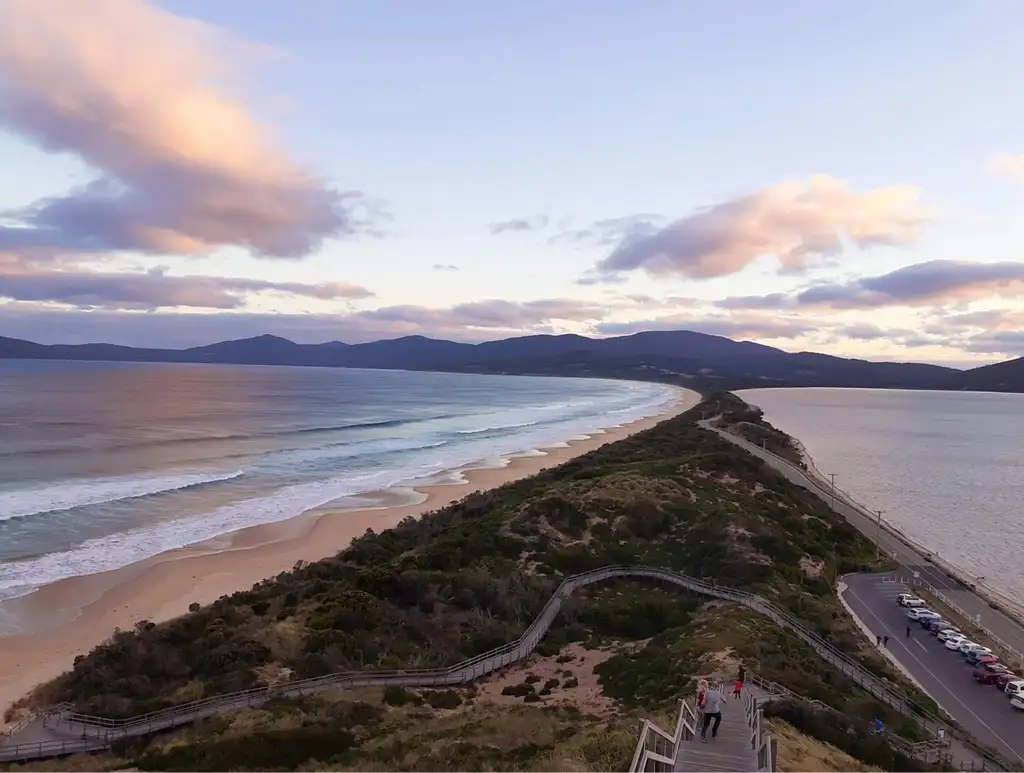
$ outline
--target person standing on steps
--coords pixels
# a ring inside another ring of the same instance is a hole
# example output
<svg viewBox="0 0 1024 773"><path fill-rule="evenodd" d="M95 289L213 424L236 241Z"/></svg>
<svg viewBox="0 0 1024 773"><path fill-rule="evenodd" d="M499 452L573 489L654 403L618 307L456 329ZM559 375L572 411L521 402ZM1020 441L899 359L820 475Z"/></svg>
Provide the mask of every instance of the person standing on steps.
<svg viewBox="0 0 1024 773"><path fill-rule="evenodd" d="M706 698L709 688L708 680L701 679L698 684L696 703L697 709L697 721L699 727L703 721Z"/></svg>
<svg viewBox="0 0 1024 773"><path fill-rule="evenodd" d="M739 667L737 679L740 683L745 683L745 668L741 663Z"/></svg>
<svg viewBox="0 0 1024 773"><path fill-rule="evenodd" d="M723 701L720 692L716 689L710 689L705 693L703 722L701 728L701 738L702 742L707 742L707 732L710 725L711 733L712 738L716 738L722 718L722 705Z"/></svg>

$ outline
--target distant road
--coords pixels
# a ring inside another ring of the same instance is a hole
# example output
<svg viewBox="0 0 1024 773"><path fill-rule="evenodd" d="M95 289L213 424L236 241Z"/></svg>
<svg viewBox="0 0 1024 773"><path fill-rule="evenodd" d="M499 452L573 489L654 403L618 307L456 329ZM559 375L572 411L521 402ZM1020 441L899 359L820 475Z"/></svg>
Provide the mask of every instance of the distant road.
<svg viewBox="0 0 1024 773"><path fill-rule="evenodd" d="M920 579L924 583L940 591L965 612L973 617L980 617L981 625L1004 642L1018 651L1024 653L1024 626L1001 612L992 608L984 598L962 586L945 572L927 560L921 552L884 528L858 508L846 501L837 493L835 500L835 510L868 538L881 545L881 550L893 558L902 568L901 574ZM712 431L764 461L791 482L814 492L827 503L832 503L831 491L810 475L791 463L737 436L710 425L711 419L697 422L701 427Z"/></svg>
<svg viewBox="0 0 1024 773"><path fill-rule="evenodd" d="M896 603L896 596L908 590L907 586L893 582L883 582L884 575L853 574L842 578L847 587L842 595L853 611L875 635L890 635L889 650L895 658L947 712L980 742L991 747L1009 760L1024 762L1024 717L1009 705L1009 700L994 686L977 684L972 677L972 670L960 654L949 650L916 622L911 623L911 637L906 636L908 621L905 610Z"/></svg>

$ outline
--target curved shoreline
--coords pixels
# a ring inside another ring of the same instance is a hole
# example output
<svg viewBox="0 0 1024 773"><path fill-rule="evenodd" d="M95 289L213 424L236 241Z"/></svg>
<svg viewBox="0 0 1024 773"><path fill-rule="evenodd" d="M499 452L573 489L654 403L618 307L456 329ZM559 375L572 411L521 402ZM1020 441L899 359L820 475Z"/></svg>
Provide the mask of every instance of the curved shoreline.
<svg viewBox="0 0 1024 773"><path fill-rule="evenodd" d="M250 527L204 542L162 553L129 566L96 574L72 577L52 583L18 600L19 612L44 624L31 632L0 637L0 711L44 681L50 680L71 666L73 659L108 638L116 627L129 628L140 620L162 621L184 614L192 602L207 603L293 568L297 561L315 561L340 551L368 529L379 531L394 527L405 518L416 518L460 500L468 494L493 488L530 476L611 442L649 428L700 403L699 394L679 387L679 397L658 414L592 432L583 439L565 441L542 448L503 456L497 468L468 464L450 471L451 482L378 492L385 500L359 509L316 509L284 521Z"/></svg>

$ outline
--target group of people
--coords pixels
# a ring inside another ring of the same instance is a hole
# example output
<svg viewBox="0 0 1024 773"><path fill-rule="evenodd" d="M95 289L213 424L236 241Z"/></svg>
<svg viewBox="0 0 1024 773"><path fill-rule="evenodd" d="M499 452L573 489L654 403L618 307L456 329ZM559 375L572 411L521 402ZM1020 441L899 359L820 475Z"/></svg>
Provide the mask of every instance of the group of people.
<svg viewBox="0 0 1024 773"><path fill-rule="evenodd" d="M699 721L701 740L707 742L707 732L710 727L712 739L717 736L722 719L722 706L724 699L719 690L710 688L709 683L706 679L701 679L698 684L697 701L697 709L702 714ZM734 683L733 700L741 698L743 685L745 680L745 668L741 665Z"/></svg>

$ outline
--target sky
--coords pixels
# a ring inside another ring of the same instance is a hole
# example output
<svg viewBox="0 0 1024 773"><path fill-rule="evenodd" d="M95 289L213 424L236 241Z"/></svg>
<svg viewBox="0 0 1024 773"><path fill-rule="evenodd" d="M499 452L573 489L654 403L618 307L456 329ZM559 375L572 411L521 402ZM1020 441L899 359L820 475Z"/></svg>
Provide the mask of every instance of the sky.
<svg viewBox="0 0 1024 773"><path fill-rule="evenodd" d="M1020 0L986 0L976 3L677 0L521 0L515 3L300 0L287 4L229 0L3 0L0 14L0 334L45 343L108 342L141 346L184 347L269 333L308 343L337 340L353 343L415 334L470 342L541 333L611 336L647 330L688 329L780 347L876 360L926 361L965 367L1024 355L1024 12Z"/></svg>

